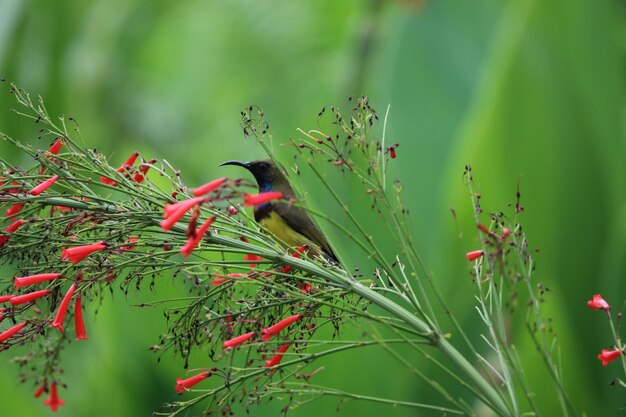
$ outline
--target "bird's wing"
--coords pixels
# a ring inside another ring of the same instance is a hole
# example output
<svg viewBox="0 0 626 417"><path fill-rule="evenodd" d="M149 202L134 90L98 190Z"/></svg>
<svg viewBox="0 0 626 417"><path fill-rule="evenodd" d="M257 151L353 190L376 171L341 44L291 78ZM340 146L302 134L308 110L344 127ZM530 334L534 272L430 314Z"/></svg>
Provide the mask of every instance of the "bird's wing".
<svg viewBox="0 0 626 417"><path fill-rule="evenodd" d="M276 211L279 216L284 219L287 224L293 229L306 237L316 244L330 257L332 261L339 263L338 259L326 239L322 232L307 212L299 208L291 206L287 204L277 203L279 204L274 203L272 208Z"/></svg>

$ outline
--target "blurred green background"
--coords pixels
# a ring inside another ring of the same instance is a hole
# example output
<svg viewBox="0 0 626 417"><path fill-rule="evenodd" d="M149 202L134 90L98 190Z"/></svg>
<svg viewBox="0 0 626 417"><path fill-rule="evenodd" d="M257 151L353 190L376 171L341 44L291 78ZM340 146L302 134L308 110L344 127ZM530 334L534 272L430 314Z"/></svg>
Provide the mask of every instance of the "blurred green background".
<svg viewBox="0 0 626 417"><path fill-rule="evenodd" d="M470 334L480 331L463 253L475 244L467 193L461 178L465 163L472 163L486 211L500 211L513 201L517 185L521 183L524 225L534 247L539 249L537 278L551 289L546 307L559 336L565 382L578 406L592 416L611 414L626 405L623 391L609 385L619 366L601 367L595 356L611 342L605 319L584 307L591 295L600 291L620 311L626 294L625 83L626 18L624 2L607 0L342 1L320 0L295 1L125 0L0 0L0 75L45 98L50 113L71 115L79 121L85 143L119 160L134 150L171 161L195 184L218 176L217 164L227 159L261 158L261 150L242 138L239 110L253 103L263 107L277 145L296 134L295 128L315 128L317 114L323 105L347 106L346 97L365 93L382 115L390 103L389 140L402 143L390 174L402 178L419 249ZM161 311L131 308L120 294L105 302L88 328L91 342L73 345L64 355L65 379L71 389L60 391L67 404L58 414L76 416L145 416L174 397L174 379L181 375L182 360L167 355L159 365L147 349L165 327ZM381 351L374 349L327 359L320 381L351 391L422 402L442 402ZM51 413L32 397L33 387L16 384L17 372L4 355L0 380L2 416L39 416ZM363 403L339 403L335 398L293 411L291 415L341 415L430 415ZM24 140L37 140L33 125L11 113L12 97L4 92L0 96L0 130ZM549 416L560 415L552 385L540 382L546 375L529 370ZM466 236L459 241L448 207L455 206ZM276 402L252 411L252 415L277 415L282 405ZM13 150L0 142L0 154L20 162ZM131 302L149 301L159 295L148 293L133 296ZM160 288L164 293L180 291L165 278ZM325 208L324 195L311 194L314 206ZM211 366L198 353L191 366ZM533 349L521 342L520 350L532 360ZM352 250L337 236L339 248L350 256ZM286 161L291 151L277 146ZM357 214L367 217L368 204Z"/></svg>

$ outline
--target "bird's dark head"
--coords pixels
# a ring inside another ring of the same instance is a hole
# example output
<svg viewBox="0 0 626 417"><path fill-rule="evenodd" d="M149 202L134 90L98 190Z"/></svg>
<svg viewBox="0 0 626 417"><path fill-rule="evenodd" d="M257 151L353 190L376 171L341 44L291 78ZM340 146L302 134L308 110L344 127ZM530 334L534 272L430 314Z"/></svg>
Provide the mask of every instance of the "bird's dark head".
<svg viewBox="0 0 626 417"><path fill-rule="evenodd" d="M249 162L235 161L226 161L219 166L230 165L240 166L245 168L252 173L259 186L260 191L263 192L271 191L274 187L276 185L282 184L285 180L280 168L271 160L258 160Z"/></svg>

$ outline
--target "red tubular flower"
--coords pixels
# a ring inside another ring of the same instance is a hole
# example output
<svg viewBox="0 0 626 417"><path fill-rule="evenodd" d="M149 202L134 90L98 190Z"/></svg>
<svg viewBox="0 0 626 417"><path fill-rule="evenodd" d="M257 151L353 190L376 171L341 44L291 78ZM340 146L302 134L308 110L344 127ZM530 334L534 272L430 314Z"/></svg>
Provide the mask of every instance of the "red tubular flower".
<svg viewBox="0 0 626 417"><path fill-rule="evenodd" d="M611 362L619 357L622 353L623 352L619 349L610 350L602 349L601 353L597 356L598 359L602 361L602 366L606 366Z"/></svg>
<svg viewBox="0 0 626 417"><path fill-rule="evenodd" d="M173 213L166 219L161 222L160 221L160 226L167 232L185 215L188 210L188 209L184 207L180 207L177 211Z"/></svg>
<svg viewBox="0 0 626 417"><path fill-rule="evenodd" d="M221 275L215 275L213 281L212 279L211 283L213 286L217 286L222 284L228 281L229 279Z"/></svg>
<svg viewBox="0 0 626 417"><path fill-rule="evenodd" d="M88 340L86 333L83 317L82 306L82 298L80 295L76 298L74 312L75 323L76 341L81 340Z"/></svg>
<svg viewBox="0 0 626 417"><path fill-rule="evenodd" d="M11 217L18 214L22 209L24 205L25 204L14 204L16 205L12 205L9 209L7 209L5 213L5 217Z"/></svg>
<svg viewBox="0 0 626 417"><path fill-rule="evenodd" d="M303 245L297 248L295 253L292 254L293 257L298 259L302 257L301 256L309 247L309 245L307 244L303 244Z"/></svg>
<svg viewBox="0 0 626 417"><path fill-rule="evenodd" d="M52 144L49 149L48 153L53 155L57 155L59 152L64 143L64 138L62 137L58 137ZM45 171L45 166L42 165L40 169L40 174L43 174ZM50 156L46 154L45 157L49 159L50 159ZM52 161L56 161L53 158Z"/></svg>
<svg viewBox="0 0 626 417"><path fill-rule="evenodd" d="M0 343L4 343L5 342L17 334L26 324L26 322L22 322L8 329L2 333L0 333Z"/></svg>
<svg viewBox="0 0 626 417"><path fill-rule="evenodd" d="M608 303L604 300L600 294L597 294L593 296L592 300L591 300L587 302L587 306L592 309L597 310L604 309L602 310L609 311L610 307Z"/></svg>
<svg viewBox="0 0 626 417"><path fill-rule="evenodd" d="M52 292L51 290L41 290L13 297L8 301L14 306L20 305L22 304L33 301L39 298L46 296Z"/></svg>
<svg viewBox="0 0 626 417"><path fill-rule="evenodd" d="M211 372L204 372L186 379L178 378L176 379L176 383L175 390L182 394L185 390L190 389L197 384L208 377L211 376Z"/></svg>
<svg viewBox="0 0 626 417"><path fill-rule="evenodd" d="M290 345L290 343L286 343L284 344L278 348L277 352L271 359L266 361L265 366L266 367L272 367L278 365L282 360L284 353L289 349Z"/></svg>
<svg viewBox="0 0 626 417"><path fill-rule="evenodd" d="M254 332L250 332L233 338L228 340L223 343L223 348L226 349L235 347L241 344L250 339L254 336Z"/></svg>
<svg viewBox="0 0 626 417"><path fill-rule="evenodd" d="M127 245L129 246L124 246L120 247L121 252L122 251L126 251L131 250L136 248L136 245ZM134 243L138 241L138 238L132 237L128 239L128 243Z"/></svg>
<svg viewBox="0 0 626 417"><path fill-rule="evenodd" d="M182 208L186 208L185 212L190 209L194 206L204 201L206 199L203 197L196 197L187 200L164 206L163 217L168 218Z"/></svg>
<svg viewBox="0 0 626 417"><path fill-rule="evenodd" d="M237 279L241 278L248 277L248 274L242 273L230 273L225 276L221 275L218 274L214 275L214 278L211 283L213 286L217 286L222 284L232 279Z"/></svg>
<svg viewBox="0 0 626 417"><path fill-rule="evenodd" d="M180 249L180 253L184 256L185 260L197 246L203 238L206 233L211 225L215 220L217 216L212 216L203 223L196 231L195 236L189 237L188 242Z"/></svg>
<svg viewBox="0 0 626 417"><path fill-rule="evenodd" d="M262 331L263 332L262 339L264 341L270 341L271 337L277 334L285 328L301 318L303 317L299 313L298 315L294 315L282 320L276 324L267 328L263 328Z"/></svg>
<svg viewBox="0 0 626 417"><path fill-rule="evenodd" d="M140 173L136 173L133 177L133 180L138 183L143 183L145 180L145 173L146 175L149 168L150 167L145 167L143 166L138 169L140 169ZM142 168L146 168L145 170Z"/></svg>
<svg viewBox="0 0 626 417"><path fill-rule="evenodd" d="M66 248L62 249L62 255L61 260L68 260L75 264L95 252L106 249L108 245L103 241L102 241L88 245L81 246L70 248Z"/></svg>
<svg viewBox="0 0 626 417"><path fill-rule="evenodd" d="M270 201L274 200L283 199L283 194L279 192L268 191L270 192L264 192L254 195L246 193L245 196L244 203L246 207L252 206L256 206L261 205Z"/></svg>
<svg viewBox="0 0 626 417"><path fill-rule="evenodd" d="M255 262L261 261L265 260L263 258L257 255L251 254L246 254L243 260L246 261L250 261L250 268L256 268L257 264Z"/></svg>
<svg viewBox="0 0 626 417"><path fill-rule="evenodd" d="M122 173L124 173L128 167L130 167L134 164L136 160L139 155L139 152L134 152L121 166L117 168L117 172ZM100 179L103 183L114 186L118 186L116 182L104 176L101 176Z"/></svg>
<svg viewBox="0 0 626 417"><path fill-rule="evenodd" d="M48 388L47 389L47 385L45 382L35 391L34 396L35 398L39 398L44 392L47 392Z"/></svg>
<svg viewBox="0 0 626 417"><path fill-rule="evenodd" d="M187 212L190 209L204 201L204 197L197 197L164 207L164 216L166 219L159 224L166 232L170 230Z"/></svg>
<svg viewBox="0 0 626 417"><path fill-rule="evenodd" d="M19 219L21 220L17 220L10 225L5 228L4 231L8 233L12 233L18 230L25 222L26 221Z"/></svg>
<svg viewBox="0 0 626 417"><path fill-rule="evenodd" d="M76 289L76 284L72 284L72 285L67 292L64 297L58 309L54 319L51 326L58 329L63 334L63 328L62 326L70 303Z"/></svg>
<svg viewBox="0 0 626 417"><path fill-rule="evenodd" d="M183 255L184 259L187 259L193 251L199 242L199 241L195 239L195 237L191 236L193 237L189 237L187 243L182 247L181 248L179 252Z"/></svg>
<svg viewBox="0 0 626 417"><path fill-rule="evenodd" d="M483 256L484 253L483 250L476 250L474 251L468 252L466 255L467 260L469 261L473 261Z"/></svg>
<svg viewBox="0 0 626 417"><path fill-rule="evenodd" d="M38 274L29 276L19 277L16 276L14 282L14 287L19 288L40 283L56 279L62 276L62 274L56 273L46 273L44 274Z"/></svg>
<svg viewBox="0 0 626 417"><path fill-rule="evenodd" d="M100 176L100 181L108 185L117 186L117 183L114 181L104 176Z"/></svg>
<svg viewBox="0 0 626 417"><path fill-rule="evenodd" d="M0 308L0 323L4 320L5 316L4 317L4 312L7 310L4 308Z"/></svg>
<svg viewBox="0 0 626 417"><path fill-rule="evenodd" d="M57 390L57 383L53 382L51 386L50 396L48 398L44 403L44 405L50 407L50 408L53 412L57 411L59 407L64 405L64 401L59 398Z"/></svg>
<svg viewBox="0 0 626 417"><path fill-rule="evenodd" d="M126 162L123 163L117 170L118 172L123 173L127 167L130 167L134 164L140 153L138 152L134 152L134 153L130 155Z"/></svg>
<svg viewBox="0 0 626 417"><path fill-rule="evenodd" d="M147 164L151 164L149 165L144 164L139 167L139 172L135 174L133 178L135 182L140 183L141 183L145 181L145 177L151 166L149 166L157 162L156 158L151 160L147 162Z"/></svg>
<svg viewBox="0 0 626 417"><path fill-rule="evenodd" d="M34 196L38 196L39 195L51 186L59 179L59 175L54 175L54 176L44 181L35 187L31 190L30 189L30 194Z"/></svg>
<svg viewBox="0 0 626 417"><path fill-rule="evenodd" d="M7 235L0 236L0 248L6 244L11 236L9 234L14 232L18 230L25 222L25 221L20 219L14 222L10 225L5 228L4 231Z"/></svg>
<svg viewBox="0 0 626 417"><path fill-rule="evenodd" d="M238 213L238 212L237 208L231 205L230 204L227 208L227 213L231 216L237 215Z"/></svg>
<svg viewBox="0 0 626 417"><path fill-rule="evenodd" d="M8 302L11 298L15 297L15 295L3 295L5 296L0 296L0 303Z"/></svg>
<svg viewBox="0 0 626 417"><path fill-rule="evenodd" d="M17 181L13 181L12 180L11 185L16 186L18 186L18 188L12 188L7 190L6 192L11 194L15 194L19 192L20 192L21 188L19 183ZM3 177L1 178L0 179L0 187L2 187L6 185L6 180L8 179ZM11 171L12 174L15 171Z"/></svg>
<svg viewBox="0 0 626 417"><path fill-rule="evenodd" d="M212 181L194 189L192 192L195 196L201 196L207 194L212 191L216 190L218 188L225 182L227 178L223 177Z"/></svg>
<svg viewBox="0 0 626 417"><path fill-rule="evenodd" d="M48 151L50 154L57 155L62 147L64 143L64 138L62 137L58 137L52 144L49 149Z"/></svg>

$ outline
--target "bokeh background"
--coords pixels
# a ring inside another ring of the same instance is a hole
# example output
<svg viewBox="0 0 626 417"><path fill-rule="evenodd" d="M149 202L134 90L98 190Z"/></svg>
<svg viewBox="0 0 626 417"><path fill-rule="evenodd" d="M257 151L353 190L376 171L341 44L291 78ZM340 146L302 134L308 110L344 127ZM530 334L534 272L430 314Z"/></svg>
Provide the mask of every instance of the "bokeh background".
<svg viewBox="0 0 626 417"><path fill-rule="evenodd" d="M487 212L503 210L513 201L519 183L525 210L523 221L533 247L540 249L536 278L551 288L545 304L559 337L565 383L578 406L590 416L615 415L626 403L623 391L609 385L619 366L601 367L595 355L611 341L603 315L590 312L584 302L599 291L620 311L626 295L625 82L626 19L624 2L613 0L511 0L437 1L403 0L211 1L123 0L0 0L0 75L45 98L49 112L74 116L79 122L85 143L119 160L135 150L171 161L195 184L220 175L216 165L227 159L255 159L263 154L253 143L242 139L239 110L252 103L264 108L279 153L288 161L291 151L278 145L296 134L296 128L315 128L317 115L323 105L347 106L347 96L365 94L382 114L389 104L388 138L401 144L390 175L403 179L405 196L410 206L415 239L431 270L470 333L481 331L469 292L471 285L463 255L475 242L467 191L461 179L465 163L472 163ZM79 416L145 416L174 397L173 380L181 374L182 360L167 355L159 364L148 349L165 327L161 310L134 308L119 294L104 301L89 327L90 343L73 345L64 355L65 379L71 389L60 392L67 404L58 415ZM433 395L380 350L364 351L327 360L320 381L358 392L426 403ZM2 416L41 416L51 413L32 397L32 385L17 384L17 371L3 355L0 380ZM423 415L414 411L332 399L293 411L291 415ZM6 85L0 95L0 130L22 139L37 141L33 126L9 111L14 105ZM531 368L528 376L537 384L549 416L560 415L555 395L541 372ZM360 263L340 235L327 231L353 266ZM277 415L282 405L275 401L252 412L254 416ZM456 208L465 236L459 241L449 207ZM165 277L159 288L165 294L181 291ZM324 209L326 202L323 195L311 194L312 205ZM0 143L1 156L20 161L5 144ZM130 302L141 302L162 295L134 294ZM519 350L529 359L535 352L522 341ZM355 205L355 212L367 218L368 204ZM198 353L191 366L208 366Z"/></svg>

